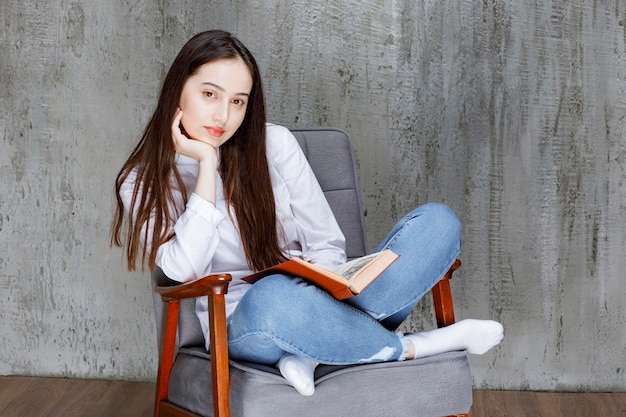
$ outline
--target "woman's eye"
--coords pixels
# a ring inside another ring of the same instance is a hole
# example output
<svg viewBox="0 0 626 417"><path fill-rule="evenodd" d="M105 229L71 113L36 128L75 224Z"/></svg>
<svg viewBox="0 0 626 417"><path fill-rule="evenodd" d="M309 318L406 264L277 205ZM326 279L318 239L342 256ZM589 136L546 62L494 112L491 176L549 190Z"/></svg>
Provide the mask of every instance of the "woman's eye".
<svg viewBox="0 0 626 417"><path fill-rule="evenodd" d="M213 97L214 95L214 93L210 91L206 91L205 93L204 91L204 95L209 98Z"/></svg>
<svg viewBox="0 0 626 417"><path fill-rule="evenodd" d="M244 105L245 104L243 100L239 99L234 99L233 101L233 105L234 103L235 105L240 107Z"/></svg>

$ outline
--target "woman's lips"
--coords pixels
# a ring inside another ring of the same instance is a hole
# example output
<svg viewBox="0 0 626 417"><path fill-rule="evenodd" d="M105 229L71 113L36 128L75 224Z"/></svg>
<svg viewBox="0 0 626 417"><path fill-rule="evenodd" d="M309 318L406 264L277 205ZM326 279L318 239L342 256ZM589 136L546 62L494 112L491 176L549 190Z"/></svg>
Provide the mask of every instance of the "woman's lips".
<svg viewBox="0 0 626 417"><path fill-rule="evenodd" d="M207 132L212 136L217 137L221 137L224 133L224 129L217 127L206 127Z"/></svg>

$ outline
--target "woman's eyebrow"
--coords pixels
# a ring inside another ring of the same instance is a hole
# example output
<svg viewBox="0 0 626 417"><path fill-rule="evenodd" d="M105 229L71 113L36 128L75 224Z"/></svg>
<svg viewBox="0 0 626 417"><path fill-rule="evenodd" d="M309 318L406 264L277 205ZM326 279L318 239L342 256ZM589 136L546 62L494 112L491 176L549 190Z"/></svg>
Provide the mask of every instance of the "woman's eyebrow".
<svg viewBox="0 0 626 417"><path fill-rule="evenodd" d="M213 87L221 91L221 92L225 92L226 90L222 87L221 86L211 82L203 82L202 85L208 85ZM238 95L249 96L249 93L241 92L242 93L237 93L234 95Z"/></svg>

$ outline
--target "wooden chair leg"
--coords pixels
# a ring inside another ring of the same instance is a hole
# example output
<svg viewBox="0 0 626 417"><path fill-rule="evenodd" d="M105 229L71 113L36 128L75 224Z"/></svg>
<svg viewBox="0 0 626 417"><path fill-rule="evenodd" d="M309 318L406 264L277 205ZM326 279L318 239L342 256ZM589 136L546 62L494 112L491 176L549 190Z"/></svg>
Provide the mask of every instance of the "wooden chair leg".
<svg viewBox="0 0 626 417"><path fill-rule="evenodd" d="M225 298L223 293L209 298L209 311L210 343L211 357L214 410L215 417L230 417L229 400L229 363L228 354L226 318L225 311Z"/></svg>
<svg viewBox="0 0 626 417"><path fill-rule="evenodd" d="M432 289L433 300L435 313L438 327L443 327L455 323L454 306L453 306L451 290L449 281L452 277L453 272L461 266L461 262L458 258L452 265L448 271L444 276Z"/></svg>
<svg viewBox="0 0 626 417"><path fill-rule="evenodd" d="M174 361L175 346L180 306L180 301L172 301L166 304L165 319L165 326L161 348L160 360L157 378L156 394L154 416L159 417L161 409L160 403L167 400L168 396L168 388L170 375Z"/></svg>

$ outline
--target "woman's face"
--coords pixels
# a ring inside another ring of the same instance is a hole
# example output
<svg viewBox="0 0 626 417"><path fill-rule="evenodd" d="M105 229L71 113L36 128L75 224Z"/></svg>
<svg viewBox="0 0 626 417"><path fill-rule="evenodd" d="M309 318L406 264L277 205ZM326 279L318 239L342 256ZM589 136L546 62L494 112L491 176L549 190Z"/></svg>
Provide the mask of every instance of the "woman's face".
<svg viewBox="0 0 626 417"><path fill-rule="evenodd" d="M243 122L252 86L252 79L248 66L238 57L237 59L224 59L211 62L199 67L197 71L186 80L182 91L179 106L183 112L181 122L187 135L193 139L208 143L216 149L231 138Z"/></svg>

